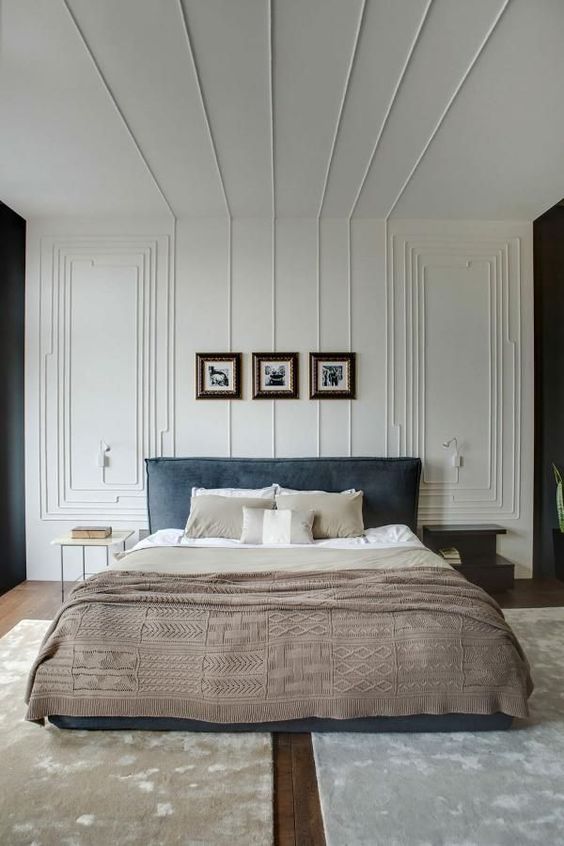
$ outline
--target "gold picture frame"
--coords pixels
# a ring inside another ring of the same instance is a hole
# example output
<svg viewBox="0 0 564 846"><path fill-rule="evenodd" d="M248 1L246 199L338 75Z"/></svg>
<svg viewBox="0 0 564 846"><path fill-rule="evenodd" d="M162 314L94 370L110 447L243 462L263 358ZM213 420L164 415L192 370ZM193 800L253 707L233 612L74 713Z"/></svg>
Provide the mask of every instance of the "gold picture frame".
<svg viewBox="0 0 564 846"><path fill-rule="evenodd" d="M340 353L327 353L311 352L310 357L310 366L309 370L310 382L310 399L354 399L356 395L356 354L352 352Z"/></svg>
<svg viewBox="0 0 564 846"><path fill-rule="evenodd" d="M298 353L282 353L256 352L252 354L253 366L253 399L297 399L299 395L299 358Z"/></svg>
<svg viewBox="0 0 564 846"><path fill-rule="evenodd" d="M241 363L242 357L241 353L233 353L196 353L196 399L240 399L242 395L242 368Z"/></svg>

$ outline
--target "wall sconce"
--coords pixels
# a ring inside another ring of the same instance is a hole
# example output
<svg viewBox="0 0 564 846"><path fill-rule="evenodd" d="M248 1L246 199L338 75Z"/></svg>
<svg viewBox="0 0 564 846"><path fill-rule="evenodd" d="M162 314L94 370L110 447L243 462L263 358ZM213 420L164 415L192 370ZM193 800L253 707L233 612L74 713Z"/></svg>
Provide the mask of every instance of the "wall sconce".
<svg viewBox="0 0 564 846"><path fill-rule="evenodd" d="M456 468L462 467L463 463L463 459L462 455L460 455L458 447L458 441L456 437L454 437L442 443L442 448L448 449L452 446L454 446L454 452L452 456L452 466Z"/></svg>
<svg viewBox="0 0 564 846"><path fill-rule="evenodd" d="M99 443L99 447L97 455L97 468L103 469L106 467L108 462L107 457L110 451L110 447L105 441L101 440Z"/></svg>

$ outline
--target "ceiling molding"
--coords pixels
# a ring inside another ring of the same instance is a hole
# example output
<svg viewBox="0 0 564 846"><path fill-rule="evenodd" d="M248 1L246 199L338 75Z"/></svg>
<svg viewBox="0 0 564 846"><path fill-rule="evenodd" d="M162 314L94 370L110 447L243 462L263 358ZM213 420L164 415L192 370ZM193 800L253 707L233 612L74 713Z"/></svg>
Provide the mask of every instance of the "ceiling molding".
<svg viewBox="0 0 564 846"><path fill-rule="evenodd" d="M166 195L144 153L141 146L124 114L110 85L106 78L78 21L67 0L63 0L63 5L67 13L97 75L114 109L118 115L131 140L150 177L173 219L176 220L176 215Z"/></svg>
<svg viewBox="0 0 564 846"><path fill-rule="evenodd" d="M334 133L327 165L317 217L318 222L322 214L328 184L336 146L341 127L345 104L349 90L352 74L356 61L358 50L358 46L364 25L367 0L362 0L361 10L359 16L352 50L344 86Z"/></svg>
<svg viewBox="0 0 564 846"><path fill-rule="evenodd" d="M299 218L312 220L377 218L533 220L562 196L564 112L559 108L564 57L558 37L564 26L564 4L481 0L471 3L431 0L394 3L389 0L236 0L175 0L157 5L153 0L63 0L51 4L28 0L1 0L3 33L0 156L0 193L2 200L28 219L53 217L174 219ZM276 261L272 260L272 298L276 301ZM278 233L272 224L273 252Z"/></svg>
<svg viewBox="0 0 564 846"><path fill-rule="evenodd" d="M412 178L432 143L452 106L474 67L509 5L510 0L504 0L503 4L490 26L467 68L442 112L431 134L401 188L393 203L388 210L386 214L386 219L389 219L411 181Z"/></svg>
<svg viewBox="0 0 564 846"><path fill-rule="evenodd" d="M354 201L348 216L349 221L353 216L365 183L380 143L384 131L406 74L419 39L429 15L433 0L428 0L427 4L412 42L386 111L371 154L355 197Z"/></svg>
<svg viewBox="0 0 564 846"><path fill-rule="evenodd" d="M220 183L228 217L232 219L231 209L225 185L224 177L220 163L215 140L210 120L198 65L193 47L186 10L182 0L177 0L177 5L181 19L188 52L195 77L202 111L211 147L218 176Z"/></svg>

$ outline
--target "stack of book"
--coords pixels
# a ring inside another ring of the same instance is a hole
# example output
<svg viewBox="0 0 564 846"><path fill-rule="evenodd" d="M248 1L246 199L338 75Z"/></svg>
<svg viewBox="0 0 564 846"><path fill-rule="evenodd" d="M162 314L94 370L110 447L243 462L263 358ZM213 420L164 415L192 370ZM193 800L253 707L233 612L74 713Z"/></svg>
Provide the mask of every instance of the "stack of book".
<svg viewBox="0 0 564 846"><path fill-rule="evenodd" d="M79 526L72 529L71 536L74 539L104 539L110 537L112 534L112 527L88 526Z"/></svg>
<svg viewBox="0 0 564 846"><path fill-rule="evenodd" d="M452 567L460 567L462 563L461 557L459 551L454 547L450 547L446 548L439 549L439 553Z"/></svg>

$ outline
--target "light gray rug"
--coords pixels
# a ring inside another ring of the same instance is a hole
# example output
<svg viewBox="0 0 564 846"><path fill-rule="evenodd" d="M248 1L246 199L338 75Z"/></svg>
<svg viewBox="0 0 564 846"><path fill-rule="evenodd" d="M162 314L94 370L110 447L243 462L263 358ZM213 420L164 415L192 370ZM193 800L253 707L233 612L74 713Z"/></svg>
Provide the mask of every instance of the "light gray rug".
<svg viewBox="0 0 564 846"><path fill-rule="evenodd" d="M161 732L102 732L62 731L50 726L43 728L23 721L25 706L23 702L26 677L48 623L25 620L0 640L0 839L1 846L100 846L104 844L146 846L233 844L265 846L272 844L272 750L270 734L224 734Z"/></svg>
<svg viewBox="0 0 564 846"><path fill-rule="evenodd" d="M564 608L510 610L505 613L529 657L536 688L531 701L531 722L509 732L448 734L316 734L313 740L320 796L328 846L519 846L523 844L564 845Z"/></svg>

